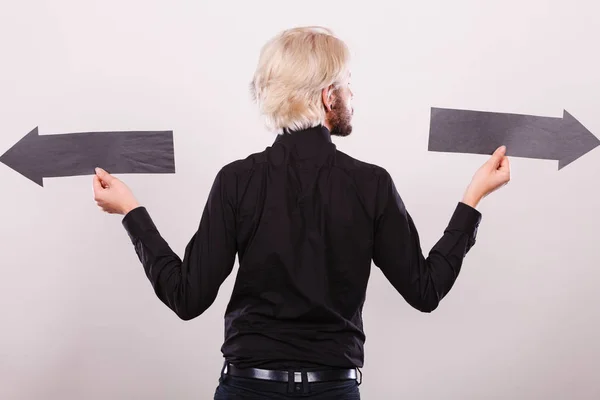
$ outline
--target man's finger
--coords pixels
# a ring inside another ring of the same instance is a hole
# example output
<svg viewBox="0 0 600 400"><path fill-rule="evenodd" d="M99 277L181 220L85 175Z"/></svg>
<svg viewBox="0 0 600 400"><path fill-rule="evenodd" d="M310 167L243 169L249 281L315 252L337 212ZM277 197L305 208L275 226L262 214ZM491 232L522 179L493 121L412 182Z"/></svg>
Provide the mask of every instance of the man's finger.
<svg viewBox="0 0 600 400"><path fill-rule="evenodd" d="M110 184L114 177L104 170L102 168L98 167L96 169L95 167L96 177L97 175L100 179L102 181L108 184Z"/></svg>
<svg viewBox="0 0 600 400"><path fill-rule="evenodd" d="M489 159L488 162L492 167L497 168L499 165L506 152L506 146L501 146L497 148Z"/></svg>
<svg viewBox="0 0 600 400"><path fill-rule="evenodd" d="M504 145L499 147L494 151L493 156L493 157L499 161L500 161L501 158L505 156L506 152L506 145L505 147Z"/></svg>
<svg viewBox="0 0 600 400"><path fill-rule="evenodd" d="M93 189L95 197L97 197L101 192L104 188L100 179L97 175L94 175L93 178Z"/></svg>

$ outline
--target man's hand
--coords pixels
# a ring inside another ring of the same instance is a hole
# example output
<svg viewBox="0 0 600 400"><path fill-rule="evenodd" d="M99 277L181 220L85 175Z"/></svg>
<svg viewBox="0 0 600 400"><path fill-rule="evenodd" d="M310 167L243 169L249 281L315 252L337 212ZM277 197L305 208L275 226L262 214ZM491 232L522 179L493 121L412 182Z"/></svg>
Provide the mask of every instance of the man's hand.
<svg viewBox="0 0 600 400"><path fill-rule="evenodd" d="M119 214L124 215L135 208L139 205L130 189L121 181L107 172L100 168L96 168L96 174L93 178L93 183L94 199L99 207L104 211L111 214Z"/></svg>
<svg viewBox="0 0 600 400"><path fill-rule="evenodd" d="M490 159L477 170L465 192L462 202L472 207L476 207L480 200L506 184L510 181L510 171L509 158L505 156L506 150L506 146L500 146L493 154Z"/></svg>

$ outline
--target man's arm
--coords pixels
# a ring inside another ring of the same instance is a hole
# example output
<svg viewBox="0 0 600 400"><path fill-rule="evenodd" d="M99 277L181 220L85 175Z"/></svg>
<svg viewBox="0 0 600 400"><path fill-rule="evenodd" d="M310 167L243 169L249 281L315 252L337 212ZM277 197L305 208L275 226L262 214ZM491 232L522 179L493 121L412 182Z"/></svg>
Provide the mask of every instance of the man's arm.
<svg viewBox="0 0 600 400"><path fill-rule="evenodd" d="M232 271L237 249L236 245L234 201L226 190L227 184L222 171L216 177L207 200L198 229L186 247L183 259L178 258L160 234L147 211L144 207L138 207L128 212L122 220L124 226L157 296L183 320L190 320L202 314L215 300L220 286Z"/></svg>
<svg viewBox="0 0 600 400"><path fill-rule="evenodd" d="M449 292L457 278L464 258L475 242L477 229L481 219L481 213L464 202L459 202L442 236L426 258L422 253L419 236L414 223L397 191L392 179L386 171L380 185L380 211L376 223L373 258L374 264L381 269L388 280L411 306L423 312L430 312L436 309L444 296Z"/></svg>

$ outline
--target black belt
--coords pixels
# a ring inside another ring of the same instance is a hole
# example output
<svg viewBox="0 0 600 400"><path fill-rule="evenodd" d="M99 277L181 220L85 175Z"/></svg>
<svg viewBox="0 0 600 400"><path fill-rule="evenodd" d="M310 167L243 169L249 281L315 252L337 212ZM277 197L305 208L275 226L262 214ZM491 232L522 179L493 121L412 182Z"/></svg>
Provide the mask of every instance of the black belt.
<svg viewBox="0 0 600 400"><path fill-rule="evenodd" d="M256 379L289 383L290 382L298 383L309 382L320 382L346 380L356 380L360 377L362 381L362 373L357 369L335 369L315 371L294 371L272 370L253 368L238 368L229 363L225 363L223 370L223 374L227 374L231 376Z"/></svg>

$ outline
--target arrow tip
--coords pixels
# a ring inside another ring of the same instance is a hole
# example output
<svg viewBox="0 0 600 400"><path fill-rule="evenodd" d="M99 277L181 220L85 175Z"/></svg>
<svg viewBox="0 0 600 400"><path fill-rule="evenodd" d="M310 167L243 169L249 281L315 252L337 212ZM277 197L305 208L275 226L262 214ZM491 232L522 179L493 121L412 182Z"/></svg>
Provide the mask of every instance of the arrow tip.
<svg viewBox="0 0 600 400"><path fill-rule="evenodd" d="M563 118L563 130L565 134L565 139L567 142L563 149L559 159L558 168L560 170L571 163L589 152L600 145L600 139L593 134L580 122L567 111L564 109Z"/></svg>
<svg viewBox="0 0 600 400"><path fill-rule="evenodd" d="M39 138L38 127L36 127L3 154L0 158L0 162L1 162L30 180L43 187L43 177L41 173L38 169L34 159L31 156L31 152L36 143L37 139Z"/></svg>

